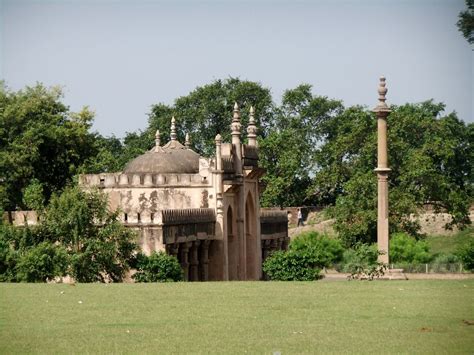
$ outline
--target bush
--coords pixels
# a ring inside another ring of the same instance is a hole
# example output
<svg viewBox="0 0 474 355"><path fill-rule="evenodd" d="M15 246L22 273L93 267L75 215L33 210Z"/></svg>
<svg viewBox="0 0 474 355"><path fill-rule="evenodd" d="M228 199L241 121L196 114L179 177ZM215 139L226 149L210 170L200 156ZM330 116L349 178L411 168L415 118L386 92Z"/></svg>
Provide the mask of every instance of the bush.
<svg viewBox="0 0 474 355"><path fill-rule="evenodd" d="M463 264L463 267L468 270L474 270L474 238L471 238L469 241L458 249L457 254L459 258Z"/></svg>
<svg viewBox="0 0 474 355"><path fill-rule="evenodd" d="M306 252L291 250L287 251L277 251L268 257L263 264L263 270L269 278L270 280L281 281L313 281L321 278L320 271L316 266L314 257L310 254Z"/></svg>
<svg viewBox="0 0 474 355"><path fill-rule="evenodd" d="M3 236L0 230L0 282L6 282L16 281L16 274L15 269L17 262L18 257L16 251L11 247L9 242Z"/></svg>
<svg viewBox="0 0 474 355"><path fill-rule="evenodd" d="M16 276L18 281L29 282L45 282L53 279L57 276L65 276L68 264L68 256L66 251L63 247L46 242L42 242L36 246L27 249L18 259L18 263L16 266Z"/></svg>
<svg viewBox="0 0 474 355"><path fill-rule="evenodd" d="M431 261L432 257L429 252L429 246L425 241L419 240L418 241L414 238L405 233L396 233L391 237L390 242L390 247L389 251L390 257L390 262L397 263L428 263Z"/></svg>
<svg viewBox="0 0 474 355"><path fill-rule="evenodd" d="M301 234L292 241L290 245L290 250L299 253L303 252L311 255L312 261L317 267L322 268L327 267L342 260L344 249L340 241L336 239L328 237L327 235L320 235L314 231Z"/></svg>
<svg viewBox="0 0 474 355"><path fill-rule="evenodd" d="M149 256L139 253L136 259L137 271L133 276L136 282L170 282L183 280L183 273L177 258L160 251L159 253L154 252Z"/></svg>
<svg viewBox="0 0 474 355"><path fill-rule="evenodd" d="M376 244L369 245L367 244L357 244L353 249L349 249L344 252L343 261L343 266L341 271L351 273L348 279L359 279L366 278L371 280L375 277L383 276L386 266L378 261L379 252Z"/></svg>

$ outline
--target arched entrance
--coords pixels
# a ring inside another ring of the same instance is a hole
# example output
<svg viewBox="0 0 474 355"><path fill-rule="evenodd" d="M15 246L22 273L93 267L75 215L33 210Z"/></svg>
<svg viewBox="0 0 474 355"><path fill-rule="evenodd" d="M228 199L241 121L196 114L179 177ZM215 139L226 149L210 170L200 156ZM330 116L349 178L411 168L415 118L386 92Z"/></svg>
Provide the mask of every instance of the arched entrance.
<svg viewBox="0 0 474 355"><path fill-rule="evenodd" d="M245 227L246 249L246 268L247 272L246 279L249 280L259 280L258 269L258 255L259 251L257 243L257 220L255 204L253 198L252 194L249 192L247 195L245 206Z"/></svg>

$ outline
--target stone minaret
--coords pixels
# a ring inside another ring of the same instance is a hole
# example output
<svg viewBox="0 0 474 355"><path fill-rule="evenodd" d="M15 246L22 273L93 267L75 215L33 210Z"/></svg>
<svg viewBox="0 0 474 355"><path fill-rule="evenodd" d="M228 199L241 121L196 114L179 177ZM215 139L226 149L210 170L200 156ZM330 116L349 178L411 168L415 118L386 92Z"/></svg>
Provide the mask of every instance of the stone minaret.
<svg viewBox="0 0 474 355"><path fill-rule="evenodd" d="M235 161L236 175L241 176L242 174L242 150L240 137L241 133L240 111L239 107L237 103L235 103L233 113L233 117L231 125L231 129L232 143L235 149L236 157Z"/></svg>
<svg viewBox="0 0 474 355"><path fill-rule="evenodd" d="M378 146L377 153L377 167L375 170L377 174L378 186L378 202L377 237L378 249L384 254L379 256L379 261L388 264L389 262L389 244L388 195L388 175L391 170L388 166L387 147L387 117L391 111L387 104L385 103L387 90L385 82L385 77L381 77L378 90L379 98L379 102L373 110L376 114L377 118L377 142Z"/></svg>
<svg viewBox="0 0 474 355"><path fill-rule="evenodd" d="M251 106L250 109L250 114L249 121L247 129L248 145L251 146L257 146L257 128L255 124L255 111L253 106Z"/></svg>

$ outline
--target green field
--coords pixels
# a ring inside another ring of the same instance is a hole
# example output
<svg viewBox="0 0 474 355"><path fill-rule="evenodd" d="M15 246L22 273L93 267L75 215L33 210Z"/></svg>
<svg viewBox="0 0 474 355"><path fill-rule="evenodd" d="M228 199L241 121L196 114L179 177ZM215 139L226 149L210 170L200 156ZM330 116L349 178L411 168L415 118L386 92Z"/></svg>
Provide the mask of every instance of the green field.
<svg viewBox="0 0 474 355"><path fill-rule="evenodd" d="M467 324L474 321L474 280L450 281L431 281L419 281L329 282L240 282L147 284L78 284L74 286L62 284L0 284L0 353L241 353L282 354L317 353L474 353L474 325Z"/></svg>

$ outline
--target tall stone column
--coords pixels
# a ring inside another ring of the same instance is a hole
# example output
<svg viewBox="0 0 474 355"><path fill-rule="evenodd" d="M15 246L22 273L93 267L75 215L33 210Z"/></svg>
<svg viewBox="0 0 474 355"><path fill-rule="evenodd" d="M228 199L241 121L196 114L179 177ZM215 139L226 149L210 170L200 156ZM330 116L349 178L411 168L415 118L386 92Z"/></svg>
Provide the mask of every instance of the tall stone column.
<svg viewBox="0 0 474 355"><path fill-rule="evenodd" d="M199 279L198 266L199 268L198 249L200 242L201 241L197 240L193 242L190 251L190 262L189 277L189 281L198 281Z"/></svg>
<svg viewBox="0 0 474 355"><path fill-rule="evenodd" d="M377 152L377 167L375 170L377 174L378 188L378 203L377 236L378 250L384 254L379 255L379 261L388 264L389 262L389 222L388 217L389 213L388 194L388 175L391 170L388 166L387 143L387 117L391 111L386 102L386 96L387 90L385 81L385 77L381 77L378 90L379 96L379 102L372 112L376 112L377 120L377 141L378 145Z"/></svg>
<svg viewBox="0 0 474 355"><path fill-rule="evenodd" d="M241 133L241 119L239 106L236 102L234 106L233 117L231 127L232 144L235 150L234 163L236 179L238 180L239 188L236 197L236 217L237 227L236 234L239 245L239 266L238 273L239 273L238 280L245 280L247 275L246 270L247 263L246 252L245 224L244 226L245 207L244 184L242 157L242 146L240 137Z"/></svg>
<svg viewBox="0 0 474 355"><path fill-rule="evenodd" d="M185 243L180 243L180 256L181 265L183 272L184 280L187 281L189 280L189 265L188 258L190 243L188 242L183 242Z"/></svg>
<svg viewBox="0 0 474 355"><path fill-rule="evenodd" d="M201 281L208 281L209 277L209 275L208 277L209 271L208 267L209 263L208 251L210 243L210 240L203 240L201 244L200 265L201 274L200 277Z"/></svg>

